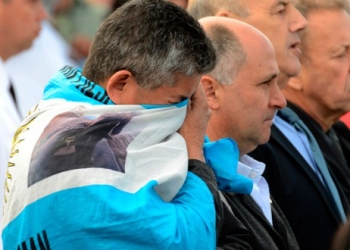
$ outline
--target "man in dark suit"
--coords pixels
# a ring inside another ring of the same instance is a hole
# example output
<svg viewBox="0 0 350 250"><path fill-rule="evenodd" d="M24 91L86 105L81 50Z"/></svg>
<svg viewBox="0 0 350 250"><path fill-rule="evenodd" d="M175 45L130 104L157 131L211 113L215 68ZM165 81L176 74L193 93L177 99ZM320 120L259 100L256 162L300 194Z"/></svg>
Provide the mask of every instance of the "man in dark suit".
<svg viewBox="0 0 350 250"><path fill-rule="evenodd" d="M217 53L218 63L213 71L202 77L201 81L203 85L212 115L209 121L207 131L207 142L204 147L206 160L213 169L217 176L220 189L223 193L223 200L227 207L242 223L248 230L248 244L254 249L279 250L290 250L299 248L293 233L283 214L275 202L271 202L268 184L261 175L266 167L263 163L256 161L246 154L252 150L260 143L264 143L269 139L272 120L276 111L283 108L286 104L285 99L277 83L278 67L273 46L266 36L252 26L239 21L222 17L207 17L199 20L212 42ZM226 234L238 235L232 229L229 219L224 218L224 226L218 241L218 247L224 246L227 241ZM238 166L236 163L239 157Z"/></svg>
<svg viewBox="0 0 350 250"><path fill-rule="evenodd" d="M280 88L284 86L288 77L297 75L300 69L299 54L297 47L299 40L298 32L306 27L307 21L296 9L291 0L262 0L258 1L252 0L189 0L187 10L197 19L209 16L221 16L240 20L253 26L262 32L271 42L274 48L279 71L277 78L277 83ZM241 159L246 158L246 154L259 145L268 141L273 117L275 110L283 107L278 97L276 101L276 89L272 88L275 93L271 93L269 106L270 110L268 114L262 109L266 108L267 97L262 95L260 101L251 97L259 92L259 87L269 90L275 84L273 79L268 77L251 85L247 82L252 81L253 76L264 63L253 66L247 75L242 79L232 82L226 82L229 86L225 86L225 77L221 76L217 81L222 83L220 95L226 98L226 107L222 105L214 112L215 107L211 107L212 111L212 121L218 118L213 118L218 116L227 121L211 129L215 131L225 131L227 136L237 141ZM287 226L283 226L284 217L278 222L274 214L281 214L273 200L271 207L268 203L264 209L253 199L248 190L237 190L233 192L225 192L225 196L234 213L249 230L251 234L249 240L254 249L292 249L296 247L283 232L288 232ZM231 77L235 75L235 71L229 72L229 65L237 65L237 53L229 59L224 66ZM209 139L214 140L226 135L212 135L207 129ZM273 215L272 224L268 219L267 212L270 206ZM222 167L229 170L229 166L223 163ZM242 93L242 89L253 88ZM235 158L232 154L226 159ZM242 69L236 69L239 75ZM210 91L206 90L207 98ZM240 94L233 96L235 92ZM244 39L244 34L240 40ZM203 85L206 82L202 80ZM253 85L259 83L261 85Z"/></svg>
<svg viewBox="0 0 350 250"><path fill-rule="evenodd" d="M327 0L319 1L301 0L296 3L297 7L308 20L309 25L301 34L301 71L298 76L290 78L287 85L283 90L288 102L289 113L297 114L309 130L301 129L300 125L291 125L291 120L285 109L277 113L272 130L272 135L268 144L259 147L251 155L255 158L265 162L268 166L265 175L270 185L271 192L288 219L300 245L301 249L329 249L334 233L344 220L349 208L348 204L350 191L350 175L347 158L349 134L342 124L334 125L341 115L350 109L349 75L350 63L350 17L348 13L348 2L340 0L331 1ZM314 145L318 145L320 152L319 156L315 156L315 149ZM340 131L345 131L347 139L343 139ZM324 161L325 171L321 166L320 161Z"/></svg>
<svg viewBox="0 0 350 250"><path fill-rule="evenodd" d="M305 16L309 19L310 23L309 27L301 35L302 40L301 43L302 54L301 58L302 67L299 75L290 79L286 87L283 91L289 103L290 108L300 117L314 135L329 166L336 176L343 188L348 200L350 201L350 161L349 157L350 149L349 141L350 137L350 132L338 119L350 110L350 51L349 47L350 41L350 17L349 15L350 9L348 1L321 1L315 5L310 5L309 1L304 1L299 2L299 8L303 10ZM322 9L316 12L315 7L319 7ZM323 23L326 18L327 22Z"/></svg>
<svg viewBox="0 0 350 250"><path fill-rule="evenodd" d="M342 220L335 205L332 197L320 179L315 173L309 164L292 143L274 124L271 129L272 134L268 144L260 146L249 155L260 161L264 162L267 166L264 176L267 180L269 184L271 194L277 202L287 218L296 236L301 249L329 249L333 235ZM346 199L338 183L336 182L345 211L348 207Z"/></svg>

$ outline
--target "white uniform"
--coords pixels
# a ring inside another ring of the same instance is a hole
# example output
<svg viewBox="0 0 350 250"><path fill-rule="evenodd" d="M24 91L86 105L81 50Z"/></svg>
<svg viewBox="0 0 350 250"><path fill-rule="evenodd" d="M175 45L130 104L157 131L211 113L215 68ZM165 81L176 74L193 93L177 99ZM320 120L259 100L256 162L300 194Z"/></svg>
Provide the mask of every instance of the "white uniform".
<svg viewBox="0 0 350 250"><path fill-rule="evenodd" d="M31 48L9 58L5 63L6 71L12 82L16 91L17 101L21 116L25 117L30 110L41 100L44 88L49 80L55 75L57 71L67 65L77 67L77 63L69 58L70 50L68 45L48 21L43 21L41 31L38 37L35 39Z"/></svg>
<svg viewBox="0 0 350 250"><path fill-rule="evenodd" d="M2 229L2 211L4 200L4 188L5 176L7 168L7 164L10 152L11 145L13 136L16 130L20 123L21 119L18 112L14 101L9 91L10 85L9 80L6 73L3 62L0 57L0 135L1 133L0 140L0 202L1 212L0 229ZM2 249L2 242L0 236L0 249Z"/></svg>

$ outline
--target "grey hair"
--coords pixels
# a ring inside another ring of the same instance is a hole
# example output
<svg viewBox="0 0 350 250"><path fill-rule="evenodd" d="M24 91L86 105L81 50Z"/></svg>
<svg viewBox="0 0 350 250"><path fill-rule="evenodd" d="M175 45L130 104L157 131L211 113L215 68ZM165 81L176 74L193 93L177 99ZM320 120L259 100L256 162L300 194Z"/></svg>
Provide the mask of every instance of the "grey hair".
<svg viewBox="0 0 350 250"><path fill-rule="evenodd" d="M306 17L310 11L324 9L343 9L347 12L350 13L350 11L349 0L295 0L295 4L296 8L300 11L303 16Z"/></svg>
<svg viewBox="0 0 350 250"><path fill-rule="evenodd" d="M222 84L226 84L228 85L232 83L241 66L243 65L246 60L246 54L242 45L237 36L230 31L227 27L220 24L213 24L207 28L207 35L212 42L216 52L218 61L216 67L208 74Z"/></svg>
<svg viewBox="0 0 350 250"><path fill-rule="evenodd" d="M223 9L231 12L238 16L242 17L246 17L249 16L249 11L247 6L246 3L247 0L189 0L187 10L194 18L198 19L209 16L215 16L218 11L223 10Z"/></svg>
<svg viewBox="0 0 350 250"><path fill-rule="evenodd" d="M105 20L97 32L83 70L83 75L98 84L106 80L119 70L127 70L131 72L141 87L153 89L163 86L174 86L178 76L191 76L195 74L205 74L214 68L216 61L216 55L213 47L197 20L192 17L183 9L170 2L159 0L131 0L120 7Z"/></svg>
<svg viewBox="0 0 350 250"><path fill-rule="evenodd" d="M350 9L349 0L296 0L295 3L296 8L298 9L305 18L307 18L309 13L313 11L322 10L328 10L341 9L345 10L349 15L350 13ZM300 47L302 51L302 56L301 54L300 61L302 62L308 59L308 36L307 38L308 29L306 28L300 32L300 36L301 40Z"/></svg>

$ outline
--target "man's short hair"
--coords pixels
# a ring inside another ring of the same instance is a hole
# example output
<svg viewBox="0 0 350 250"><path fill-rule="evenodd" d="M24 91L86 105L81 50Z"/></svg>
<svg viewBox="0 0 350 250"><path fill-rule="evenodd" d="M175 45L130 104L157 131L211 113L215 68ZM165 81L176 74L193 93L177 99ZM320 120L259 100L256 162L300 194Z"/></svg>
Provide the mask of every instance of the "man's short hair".
<svg viewBox="0 0 350 250"><path fill-rule="evenodd" d="M300 11L305 18L307 18L309 13L314 11L323 10L334 10L341 9L345 10L348 14L350 14L350 10L349 1L347 0L296 0L295 3L296 8ZM313 46L308 44L308 39L307 32L308 34L308 29L306 29L302 31L301 30L300 35L301 41L300 46L303 53L302 54L299 61L303 62L304 60L308 60L308 46Z"/></svg>
<svg viewBox="0 0 350 250"><path fill-rule="evenodd" d="M349 13L350 10L349 5L349 1L347 0L295 0L295 5L297 9L301 12L304 17L308 17L307 16L310 11L324 9L322 10L337 9L343 9Z"/></svg>
<svg viewBox="0 0 350 250"><path fill-rule="evenodd" d="M188 76L207 73L214 68L216 61L216 55L213 47L197 20L192 17L183 9L170 2L159 0L131 0L112 13L103 23L97 32L82 74L96 83L100 83L106 80L119 70L127 70L131 72L141 87L154 89L160 86L174 86L177 76L183 75Z"/></svg>
<svg viewBox="0 0 350 250"><path fill-rule="evenodd" d="M215 79L222 84L231 84L233 81L239 69L244 63L246 59L246 54L243 47L238 38L226 26L219 24L211 24L206 31L207 36L209 37L212 42L216 52L217 58L217 64L214 70L213 70L208 74Z"/></svg>

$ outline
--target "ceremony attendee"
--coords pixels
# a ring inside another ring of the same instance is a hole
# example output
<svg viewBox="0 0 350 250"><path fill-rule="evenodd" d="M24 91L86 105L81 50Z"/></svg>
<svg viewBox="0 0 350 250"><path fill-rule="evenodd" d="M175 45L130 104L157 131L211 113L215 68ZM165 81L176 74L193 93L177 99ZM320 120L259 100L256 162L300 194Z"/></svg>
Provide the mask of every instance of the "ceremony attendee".
<svg viewBox="0 0 350 250"><path fill-rule="evenodd" d="M85 61L93 38L97 30L103 21L111 11L113 2L113 0L54 0L52 11L52 18L54 25L56 28L73 50L72 57L83 65Z"/></svg>
<svg viewBox="0 0 350 250"><path fill-rule="evenodd" d="M97 32L83 71L68 66L59 71L46 86L43 99L23 122L15 137L8 173L3 236L5 249L117 249L215 249L216 239L216 225L220 225L221 215L215 216L216 211L220 212L220 203L213 204L218 200L215 177L209 167L205 165L202 148L209 112L200 82L201 76L214 68L216 61L215 50L197 21L182 8L162 0L131 0L119 8L107 18Z"/></svg>
<svg viewBox="0 0 350 250"><path fill-rule="evenodd" d="M5 67L14 89L16 93L16 99L21 118L25 117L30 109L32 109L42 97L44 87L53 75L61 68L66 65L78 66L77 62L70 58L70 49L68 45L65 41L50 23L48 20L44 20L41 25L42 29L38 37L33 41L33 45L28 49L10 58L5 62Z"/></svg>
<svg viewBox="0 0 350 250"><path fill-rule="evenodd" d="M208 138L205 144L205 156L208 164L213 168L218 180L218 185L234 215L243 223L248 230L248 244L254 249L278 250L287 249L299 249L293 233L286 219L276 203L271 201L268 184L262 175L265 168L264 164L246 155L259 145L267 142L270 136L270 129L275 112L286 105L285 99L277 83L277 77L279 72L272 43L259 30L243 22L223 17L207 17L199 20L211 40L217 53L218 62L214 70L202 77L201 81L203 85L209 107L212 114L208 122L207 133ZM229 224L229 220L225 219L224 224L225 232L234 232L234 228ZM223 232L218 241L218 247L228 241ZM239 158L238 166L235 164Z"/></svg>
<svg viewBox="0 0 350 250"><path fill-rule="evenodd" d="M187 9L191 15L198 19L208 16L222 16L236 19L247 23L255 27L265 34L274 46L277 61L280 72L278 79L278 84L282 87L286 84L288 77L297 75L300 69L299 55L300 56L298 47L300 39L298 33L306 27L307 21L294 6L292 0L261 0L258 2L254 0L237 0L233 1L227 0L189 0Z"/></svg>
<svg viewBox="0 0 350 250"><path fill-rule="evenodd" d="M307 21L295 7L292 1L270 0L255 1L251 0L239 0L235 1L221 0L190 0L187 9L191 15L198 19L208 16L222 16L240 20L254 26L264 33L271 42L275 50L276 58L280 72L277 78L277 83L281 89L287 84L289 77L296 76L300 70L300 60L299 62L300 51L298 48L300 40L299 36L299 32L303 30L307 25ZM252 157L266 163L266 158L272 154L269 154L262 154L260 159L255 155ZM266 165L265 173L271 169L270 163ZM275 199L272 188L270 184L270 191ZM236 124L231 124L233 130ZM272 133L275 126L272 124Z"/></svg>
<svg viewBox="0 0 350 250"><path fill-rule="evenodd" d="M289 127L290 137L295 138L301 136L305 138L294 147L296 139L292 141L278 130L276 126L281 119L277 116L272 127L272 137L270 141L278 141L275 151L271 150L271 145L259 146L259 152L253 152L250 156L266 163L267 167L264 174L269 182L271 193L282 209L290 223L296 235L299 244L302 249L329 249L331 238L338 223L344 220L346 208L345 198L341 189L327 167L323 168L323 174L327 180L327 186L331 187L332 192L328 192L326 188L320 185L317 175L312 170L312 162L318 160L320 165L324 166L324 158L310 154L312 150L307 139L313 137L297 130L293 127ZM288 82L288 78L297 75L300 69L298 58L300 54L298 34L291 32L301 23L286 17L292 13L301 20L300 14L294 7L290 1L280 1L276 0L255 2L251 1L234 1L227 5L229 1L208 1L194 0L189 3L188 9L196 18L208 15L221 15L236 18L248 22L261 30L271 41L275 47L277 60L281 73L278 80L281 88ZM282 39L282 33L272 26L281 23L288 24L288 20L290 25L287 32L288 42L276 43ZM299 65L294 72L289 70L294 68L285 66L293 61L286 57L282 61L278 51L288 51L290 55L294 55L294 65ZM276 20L272 25L265 20ZM282 46L287 46L288 50L281 50ZM282 203L279 199L287 201Z"/></svg>
<svg viewBox="0 0 350 250"><path fill-rule="evenodd" d="M21 117L16 102L17 100L15 91L9 80L4 64L9 58L30 47L33 41L39 35L41 21L46 18L46 12L42 4L41 0L28 1L24 0L9 0L7 1L0 1L0 89L0 117L1 121L0 152L0 209L2 217L2 212L4 192L4 184L6 173L8 158L10 154L11 139L14 135L17 127L20 123ZM2 224L2 220L0 220L0 229ZM2 245L0 239L0 250Z"/></svg>
<svg viewBox="0 0 350 250"><path fill-rule="evenodd" d="M272 135L268 145L261 146L251 155L255 158L265 162L267 166L265 176L269 183L271 192L289 221L301 248L307 250L312 249L329 250L335 232L342 223L346 221L346 215L349 211L349 181L348 166L342 158L342 153L335 153L338 145L331 143L334 133L329 129L342 112L349 108L348 104L350 96L348 90L349 69L350 21L347 11L348 1L337 0L331 1L322 1L304 0L297 1L296 5L309 21L309 25L301 34L301 71L299 75L290 79L283 92L289 102L286 108L277 113L272 130Z"/></svg>
<svg viewBox="0 0 350 250"><path fill-rule="evenodd" d="M303 121L313 134L317 141L328 165L334 173L342 186L349 201L350 201L350 131L343 123L338 122L340 117L350 111L350 27L349 4L347 0L321 1L314 3L314 1L304 0L299 3L300 7L309 21L309 27L302 33L301 48L302 53L301 60L302 66L300 74L296 77L291 78L284 91L290 107ZM321 22L324 18L328 21L324 24Z"/></svg>

